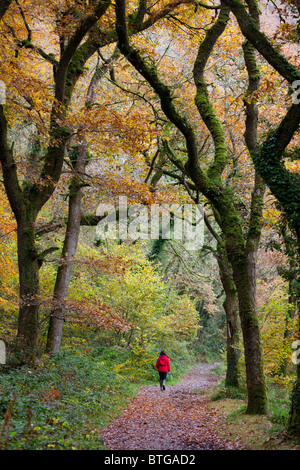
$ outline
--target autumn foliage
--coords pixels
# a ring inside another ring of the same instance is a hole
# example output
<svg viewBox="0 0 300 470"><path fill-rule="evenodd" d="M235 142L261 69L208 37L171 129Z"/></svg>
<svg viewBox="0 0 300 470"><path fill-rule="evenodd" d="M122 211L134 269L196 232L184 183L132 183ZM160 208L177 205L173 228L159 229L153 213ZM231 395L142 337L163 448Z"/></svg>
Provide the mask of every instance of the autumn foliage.
<svg viewBox="0 0 300 470"><path fill-rule="evenodd" d="M5 86L5 103L0 103L0 336L6 341L11 361L34 365L45 352L50 355L81 340L127 352L129 356L114 367L115 374L126 374L134 382L136 370L150 378L155 355L162 347L192 360L226 356L229 378L237 387L246 380L249 414L268 414L267 379L291 389L296 366L291 362L292 342L297 340L299 296L299 107L293 98L293 83L299 79L298 35L299 7L295 2L271 3L229 0L207 3L189 0L134 1L58 0L53 1L19 0L4 3L1 13L0 78ZM149 213L153 204L201 204L204 208L205 236L202 248L190 253L181 242L157 240L114 240L97 238L98 208L100 202L116 208L120 196L126 197L131 210L142 205ZM60 399L55 390L44 390L43 400Z"/></svg>

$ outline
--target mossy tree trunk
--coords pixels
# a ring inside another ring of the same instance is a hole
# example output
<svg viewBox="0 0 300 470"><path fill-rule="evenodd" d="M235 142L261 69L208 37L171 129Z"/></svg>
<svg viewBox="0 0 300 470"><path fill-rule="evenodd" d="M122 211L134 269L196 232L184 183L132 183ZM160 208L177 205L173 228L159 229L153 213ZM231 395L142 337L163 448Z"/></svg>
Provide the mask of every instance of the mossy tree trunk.
<svg viewBox="0 0 300 470"><path fill-rule="evenodd" d="M218 207L220 219L219 221L225 241L226 252L232 268L233 277L238 299L238 308L242 331L245 359L248 400L247 413L252 414L266 414L268 411L268 403L264 370L260 331L257 314L256 297L256 255L260 232L259 227L254 244L253 236L250 243L249 231L246 240L243 231L239 215L232 202L232 195L228 194L223 189L221 200L216 202L214 207Z"/></svg>
<svg viewBox="0 0 300 470"><path fill-rule="evenodd" d="M252 414L266 414L268 410L267 401L266 385L264 373L263 356L262 351L260 329L258 321L255 291L254 286L256 282L255 262L249 262L249 256L256 255L248 253L246 249L244 253L237 257L233 250L229 255L233 269L233 273L238 294L241 325L245 355L246 373L248 400L247 413Z"/></svg>
<svg viewBox="0 0 300 470"><path fill-rule="evenodd" d="M232 267L228 260L226 251L223 247L219 247L216 256L218 263L221 281L225 292L225 299L223 305L226 314L227 332L227 346L226 350L227 366L225 383L227 387L239 387L239 336L240 330L239 321L239 313L238 298L236 288L233 277Z"/></svg>
<svg viewBox="0 0 300 470"><path fill-rule="evenodd" d="M197 188L211 203L217 216L217 221L222 231L229 260L232 266L234 279L239 299L239 310L244 341L248 391L248 413L267 413L267 398L263 366L262 350L260 340L260 332L257 319L254 292L252 288L255 274L255 269L249 269L248 256L255 251L245 240L238 212L234 204L234 193L222 183L221 176L228 161L228 155L224 129L211 104L208 96L207 87L203 76L205 67L216 42L226 28L229 16L229 9L222 5L218 18L212 27L208 30L204 39L200 44L194 67L194 78L197 89L195 102L200 114L214 140L215 152L214 160L207 172L203 170L199 160L197 139L192 126L186 118L179 113L175 106L171 89L159 79L156 69L148 64L134 47L130 45L126 22L126 0L120 0L116 5L116 11L118 42L119 48L131 63L146 79L160 97L162 109L168 118L184 136L188 155L188 159L185 166L186 173L191 179ZM255 234L259 236L260 227L257 225ZM257 208L253 207L255 214L259 213Z"/></svg>
<svg viewBox="0 0 300 470"><path fill-rule="evenodd" d="M239 387L239 364L240 352L239 348L240 336L239 309L238 298L235 282L234 281L232 267L229 261L227 253L223 239L212 226L206 215L204 213L204 219L206 226L217 242L217 248L213 252L218 264L219 270L220 278L225 294L225 299L223 305L226 317L227 334L226 361L226 376L225 383L227 387Z"/></svg>
<svg viewBox="0 0 300 470"><path fill-rule="evenodd" d="M297 99L293 101L277 128L271 130L258 150L251 155L256 169L272 193L279 202L286 215L290 228L297 240L298 248L295 252L295 258L299 270L300 262L300 181L299 175L291 172L285 167L283 156L287 146L299 128L300 120L300 104ZM254 20L249 8L249 14L243 3L238 0L223 0L228 5L234 14L245 37L252 45L266 60L291 86L300 79L300 72L295 65L279 52L268 39L259 29L259 25ZM293 390L289 428L290 432L298 436L300 435L300 368L298 363L296 383ZM300 292L297 288L296 297L299 306ZM300 336L300 315L299 317L299 338Z"/></svg>
<svg viewBox="0 0 300 470"><path fill-rule="evenodd" d="M218 19L214 25L208 30L204 39L200 45L194 67L194 78L197 89L195 101L200 114L212 136L215 148L215 159L207 174L210 180L210 185L207 189L198 176L199 172L194 162L190 161L187 168L191 177L212 204L222 231L228 258L231 264L238 298L240 319L244 345L248 399L247 414L266 414L268 410L268 405L260 331L257 314L256 297L256 257L261 231L261 223L264 193L264 185L260 176L256 174L249 213L247 233L243 230L240 214L235 203L236 196L233 190L222 183L221 178L222 173L229 160L224 128L218 118L210 101L204 76L205 67L216 42L225 29L228 21L229 13L228 8L223 6L220 11ZM257 110L254 102L246 103L246 125L245 140L250 153L257 149ZM244 56L249 75L249 83L247 93L251 93L257 89L259 77L252 51L249 45L244 45Z"/></svg>
<svg viewBox="0 0 300 470"><path fill-rule="evenodd" d="M20 301L18 323L18 331L16 347L16 360L27 363L33 363L37 353L39 321L39 273L40 263L38 259L35 247L35 239L34 220L31 220L24 211L22 219L18 222L17 233L18 259L19 277L19 283L20 287L19 291Z"/></svg>

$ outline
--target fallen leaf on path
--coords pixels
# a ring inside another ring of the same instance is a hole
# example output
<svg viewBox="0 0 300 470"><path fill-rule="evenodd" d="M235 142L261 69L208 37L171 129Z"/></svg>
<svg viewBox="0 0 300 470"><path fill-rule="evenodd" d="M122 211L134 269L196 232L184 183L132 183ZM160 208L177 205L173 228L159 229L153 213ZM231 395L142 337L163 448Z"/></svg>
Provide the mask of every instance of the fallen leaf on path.
<svg viewBox="0 0 300 470"><path fill-rule="evenodd" d="M203 390L213 386L217 378L209 372L212 366L207 364L200 364L182 379L179 384L167 386L165 391L160 391L159 385L143 387L136 398L132 401L128 408L110 425L102 431L102 437L107 448L111 450L227 450L243 448L238 441L234 443L229 440L219 437L215 427L222 418L207 406L209 401L207 397L199 395L195 390Z"/></svg>

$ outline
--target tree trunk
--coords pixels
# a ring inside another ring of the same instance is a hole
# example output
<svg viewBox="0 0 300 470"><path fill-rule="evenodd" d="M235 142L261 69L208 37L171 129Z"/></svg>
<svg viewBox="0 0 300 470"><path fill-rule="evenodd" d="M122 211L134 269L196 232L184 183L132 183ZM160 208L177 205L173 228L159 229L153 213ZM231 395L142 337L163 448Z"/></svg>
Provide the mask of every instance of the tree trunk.
<svg viewBox="0 0 300 470"><path fill-rule="evenodd" d="M75 196L71 195L69 201L69 213L67 226L61 258L57 273L53 297L53 305L50 314L46 351L51 354L59 351L60 349L63 329L63 325L65 314L65 302L71 277L73 265L73 261L76 251L80 227L80 213L78 215L78 208L80 212L81 192L80 190Z"/></svg>
<svg viewBox="0 0 300 470"><path fill-rule="evenodd" d="M46 351L51 354L56 353L60 350L65 312L65 300L67 296L69 286L76 252L77 248L80 230L82 191L82 185L80 175L84 173L86 162L86 145L84 136L81 136L81 141L78 149L78 153L76 161L74 165L74 170L76 173L72 179L69 190L69 197L68 218L63 248L59 265L54 289L53 300L53 307L50 314Z"/></svg>
<svg viewBox="0 0 300 470"><path fill-rule="evenodd" d="M247 254L243 255L245 256L233 262L233 266L234 276L239 298L239 307L245 354L246 372L248 399L247 414L265 414L268 412L266 388L264 373L263 356L260 335L260 330L257 315L255 292L253 288L256 277L253 264L247 262Z"/></svg>
<svg viewBox="0 0 300 470"><path fill-rule="evenodd" d="M35 239L34 222L28 214L23 214L27 216L24 221L25 216L19 222L17 228L18 260L19 275L20 295L17 342L16 343L16 351L18 362L30 364L34 363L37 351L39 320L39 272L40 264L35 249Z"/></svg>
<svg viewBox="0 0 300 470"><path fill-rule="evenodd" d="M292 397L291 402L290 417L288 425L288 429L289 433L295 436L300 436L300 365L299 346L296 352L298 351L296 365L297 363L296 380L293 389ZM295 297L298 314L298 340L300 340L300 297L299 286L295 293ZM300 238L298 235L297 239L298 247L298 251L296 252L298 267L300 263ZM298 287L299 285L299 275L298 277Z"/></svg>
<svg viewBox="0 0 300 470"><path fill-rule="evenodd" d="M87 146L84 129L78 131L79 138L78 153L76 160L73 165L73 168L76 173L72 180L70 187L68 218L64 242L60 264L58 268L57 276L53 294L54 305L51 311L50 316L47 342L46 351L51 354L59 351L61 345L65 312L65 301L68 292L73 265L73 259L76 253L80 230L81 218L81 207L82 195L81 178L84 174L87 161ZM116 48L112 55L101 65L98 63L88 88L86 100L86 109L90 108L95 103L97 87L105 74L120 55L119 51Z"/></svg>
<svg viewBox="0 0 300 470"><path fill-rule="evenodd" d="M2 104L0 107L0 158L5 189L13 212L17 222L18 270L19 268L19 308L18 331L15 351L17 359L22 363L34 364L37 345L39 313L39 272L40 262L36 253L34 224L36 219L36 214L26 192L27 189L21 188L18 181L17 168L12 149L8 147L7 130L7 123Z"/></svg>
<svg viewBox="0 0 300 470"><path fill-rule="evenodd" d="M227 387L239 387L239 352L238 348L239 340L238 309L237 293L232 274L232 269L227 257L225 250L220 251L220 247L218 250L217 258L221 280L225 293L226 298L223 304L226 316L227 330L227 363L226 378L225 382Z"/></svg>
<svg viewBox="0 0 300 470"><path fill-rule="evenodd" d="M227 358L226 363L227 366L225 383L227 387L239 387L239 352L238 348L239 340L239 318L237 293L233 277L232 267L229 261L224 244L222 239L212 226L207 216L204 213L204 220L208 229L217 242L217 249L214 254L218 263L220 277L225 293L225 300L223 304L226 316L227 334L227 345L226 354Z"/></svg>
<svg viewBox="0 0 300 470"><path fill-rule="evenodd" d="M291 321L296 317L297 311L295 292L294 285L295 279L289 279L289 293L288 306L288 310L286 314L285 324L285 328L283 338L283 344L284 350L286 344L291 341L291 330L289 325ZM288 366L289 362L289 358L285 356L282 359L279 369L278 374L283 376L287 375Z"/></svg>
<svg viewBox="0 0 300 470"><path fill-rule="evenodd" d="M288 430L290 434L296 436L300 436L300 366L298 363L297 368L297 376L296 381L293 388L291 403L290 416L288 426Z"/></svg>
<svg viewBox="0 0 300 470"><path fill-rule="evenodd" d="M10 6L10 5L12 2L12 0L2 0L0 3L0 19L2 19L2 17L3 17Z"/></svg>
<svg viewBox="0 0 300 470"><path fill-rule="evenodd" d="M260 330L258 321L256 299L256 256L260 235L261 225L259 221L264 193L261 180L257 175L252 196L252 205L247 236L245 237L238 213L228 191L224 188L220 198L216 203L220 217L220 224L225 241L226 250L233 272L233 277L237 292L242 333L243 337L246 371L248 401L247 414L268 414L268 404L264 370Z"/></svg>

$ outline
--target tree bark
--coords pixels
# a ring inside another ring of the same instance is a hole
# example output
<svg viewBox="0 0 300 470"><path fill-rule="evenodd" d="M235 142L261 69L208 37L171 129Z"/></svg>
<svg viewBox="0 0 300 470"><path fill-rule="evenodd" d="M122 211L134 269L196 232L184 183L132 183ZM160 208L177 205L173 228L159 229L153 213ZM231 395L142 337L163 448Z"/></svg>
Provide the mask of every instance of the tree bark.
<svg viewBox="0 0 300 470"><path fill-rule="evenodd" d="M34 211L30 202L19 185L16 162L15 162L12 149L8 147L7 136L7 123L3 107L1 104L0 109L0 159L2 167L4 185L9 202L17 222L17 236L18 258L19 280L19 308L18 331L16 346L16 354L20 362L33 363L37 349L39 300L39 282L38 278L39 264L38 256L36 252L34 227L35 217Z"/></svg>
<svg viewBox="0 0 300 470"><path fill-rule="evenodd" d="M300 437L300 364L299 359L296 365L296 378L293 390L291 402L290 415L288 426L289 433L296 436ZM299 274L298 276L298 288L296 292L295 299L298 311L298 341L300 338L300 304L299 281ZM299 252L297 258L298 271L299 273L300 260L300 256ZM300 247L300 237L298 237L298 247Z"/></svg>
<svg viewBox="0 0 300 470"><path fill-rule="evenodd" d="M40 264L35 249L35 242L34 219L25 215L24 220L18 221L17 230L18 261L19 275L19 306L18 331L16 345L16 359L22 363L33 364L38 351L37 350L39 325L39 272Z"/></svg>
<svg viewBox="0 0 300 470"><path fill-rule="evenodd" d="M256 301L254 287L256 280L256 276L253 262L247 263L247 253L238 259L234 260L232 264L234 273L235 283L237 288L239 300L239 307L245 354L246 373L248 400L247 411L248 414L266 414L268 411L266 388L260 332L256 308Z"/></svg>
<svg viewBox="0 0 300 470"><path fill-rule="evenodd" d="M12 0L2 0L0 3L0 21L10 6L12 2Z"/></svg>
<svg viewBox="0 0 300 470"><path fill-rule="evenodd" d="M255 241L248 236L248 240L246 240L240 223L239 216L235 208L230 199L231 196L223 188L223 194L221 194L220 201L215 201L214 206L218 211L220 218L219 222L224 237L226 250L229 261L232 267L233 277L238 296L239 312L243 337L246 371L247 391L248 395L247 414L268 414L268 406L260 332L257 314L256 297L256 255L260 232L258 228Z"/></svg>
<svg viewBox="0 0 300 470"><path fill-rule="evenodd" d="M58 267L53 297L53 308L51 309L50 316L46 349L47 353L51 354L56 353L60 350L65 314L65 302L67 295L77 248L80 230L81 210L81 203L83 194L81 182L79 175L84 173L87 159L86 156L86 146L83 139L78 148L78 154L76 162L73 169L75 173L70 185L69 190L68 219L62 252L59 267Z"/></svg>
<svg viewBox="0 0 300 470"><path fill-rule="evenodd" d="M223 239L219 235L214 229L205 214L204 216L204 220L208 229L217 242L217 249L214 254L218 263L220 277L225 294L225 299L223 305L226 317L227 335L227 346L226 350L227 364L225 383L227 387L239 387L239 359L240 355L238 347L239 343L240 324L239 323L239 309L237 292L233 276L232 266L229 262Z"/></svg>
<svg viewBox="0 0 300 470"><path fill-rule="evenodd" d="M238 320L239 316L237 292L233 277L232 268L228 260L226 251L222 247L218 247L216 256L218 263L221 281L225 292L225 300L223 304L226 316L227 330L227 347L226 351L227 359L227 366L225 383L227 387L239 387L239 356L240 356L238 347L239 343L239 333L240 329Z"/></svg>

